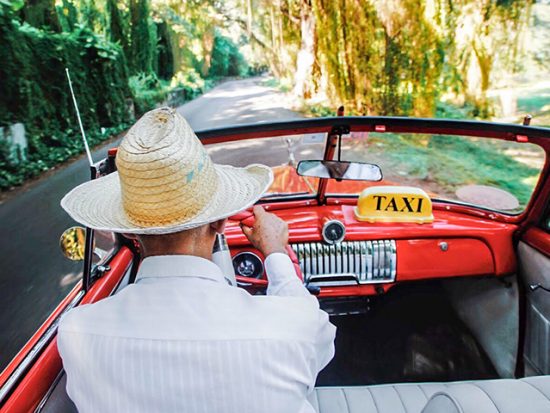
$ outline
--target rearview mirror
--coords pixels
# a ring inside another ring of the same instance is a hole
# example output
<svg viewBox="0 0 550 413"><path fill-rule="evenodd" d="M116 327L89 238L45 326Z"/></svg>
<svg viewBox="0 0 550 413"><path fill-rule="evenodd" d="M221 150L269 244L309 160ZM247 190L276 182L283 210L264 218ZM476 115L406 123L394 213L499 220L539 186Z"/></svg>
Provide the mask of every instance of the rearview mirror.
<svg viewBox="0 0 550 413"><path fill-rule="evenodd" d="M378 181L382 180L382 172L379 166L372 164L355 162L341 161L309 160L299 161L297 168L298 175L303 176L326 178L330 178L340 180L351 180L374 181Z"/></svg>

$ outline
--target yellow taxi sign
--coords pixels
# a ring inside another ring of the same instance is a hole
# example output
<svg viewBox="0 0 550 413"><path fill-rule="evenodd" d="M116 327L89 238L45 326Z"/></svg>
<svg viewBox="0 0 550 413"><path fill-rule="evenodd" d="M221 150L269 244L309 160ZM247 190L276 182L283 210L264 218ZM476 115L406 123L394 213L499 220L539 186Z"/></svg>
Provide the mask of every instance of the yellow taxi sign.
<svg viewBox="0 0 550 413"><path fill-rule="evenodd" d="M434 218L432 212L432 204L430 199L426 192L419 188L400 186L373 186L362 191L358 199L357 205L354 210L356 219L360 221L373 222L402 222L425 223L433 222Z"/></svg>

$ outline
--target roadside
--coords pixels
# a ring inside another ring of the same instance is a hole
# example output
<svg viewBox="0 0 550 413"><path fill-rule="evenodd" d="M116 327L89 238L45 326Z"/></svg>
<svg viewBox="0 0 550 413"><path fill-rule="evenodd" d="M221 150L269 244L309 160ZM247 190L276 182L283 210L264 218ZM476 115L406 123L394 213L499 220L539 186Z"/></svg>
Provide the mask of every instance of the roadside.
<svg viewBox="0 0 550 413"><path fill-rule="evenodd" d="M0 192L0 206L5 202L10 200L31 189L42 182L47 180L69 166L78 161L86 158L86 153L82 153L71 157L65 161L51 168L39 175L28 179L22 185L13 187L7 190ZM113 146L117 142L124 136L125 132L123 132L112 136L91 148L92 153L96 153L103 150L104 148ZM96 162L99 158L92 157Z"/></svg>
<svg viewBox="0 0 550 413"><path fill-rule="evenodd" d="M287 102L287 97L270 102L274 94L280 95L277 90L270 87L265 81L266 77L260 77L243 79L233 78L227 78L220 81L214 86L198 97L178 107L178 111L183 114L195 130L217 127L228 125L238 112L231 108L231 102L236 102L242 97L247 97L238 90L244 88L252 89L247 99L254 99L254 95L260 98L253 102L243 102L251 107L242 115L243 119L249 119L246 123L254 121L254 112L268 110L274 103ZM86 158L86 153L82 152L50 168L39 175L28 179L22 184L0 192L0 205L30 190L76 162ZM110 137L91 148L93 161L97 161L105 157L106 149L118 145L126 130ZM204 114L198 113L206 108L211 112L211 121L207 122ZM291 110L287 110L284 114L290 117L296 116ZM220 105L229 109L229 113L224 112L225 108L220 111ZM281 106L275 105L275 111L281 111ZM81 139L80 135L75 135L74 139ZM290 105L283 104L285 110ZM260 96L267 93L267 97ZM260 118L264 115L260 113Z"/></svg>
<svg viewBox="0 0 550 413"><path fill-rule="evenodd" d="M82 155L47 172L40 177L9 193L0 203L0 221L2 225L2 235L0 239L0 290L2 294L0 306L0 371L5 366L72 287L79 278L82 264L72 262L63 257L59 248L59 237L63 231L76 223L60 208L60 200L71 189L89 179L89 169L86 157ZM251 78L223 83L196 99L178 108L195 130L247 123L281 120L300 116L284 107L284 98L275 89L261 85L263 78ZM121 134L95 147L91 155L96 162L106 156L108 148L116 146L121 138Z"/></svg>

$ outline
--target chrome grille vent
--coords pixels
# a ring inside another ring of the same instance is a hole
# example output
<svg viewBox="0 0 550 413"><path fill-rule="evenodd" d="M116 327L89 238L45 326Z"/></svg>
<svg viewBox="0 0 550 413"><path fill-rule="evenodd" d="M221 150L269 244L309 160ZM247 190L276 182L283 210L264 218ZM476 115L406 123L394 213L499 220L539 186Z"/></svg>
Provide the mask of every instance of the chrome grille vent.
<svg viewBox="0 0 550 413"><path fill-rule="evenodd" d="M317 242L311 243L299 243L291 245L297 256L304 276L304 281L321 285L346 285L391 282L395 280L397 255L395 240L376 240L372 241L346 241L332 245Z"/></svg>

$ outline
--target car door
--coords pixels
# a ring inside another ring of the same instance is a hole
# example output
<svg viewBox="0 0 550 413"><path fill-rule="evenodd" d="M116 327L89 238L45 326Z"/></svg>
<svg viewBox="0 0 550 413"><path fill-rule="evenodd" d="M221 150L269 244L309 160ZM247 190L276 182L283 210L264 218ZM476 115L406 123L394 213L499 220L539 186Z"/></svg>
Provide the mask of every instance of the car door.
<svg viewBox="0 0 550 413"><path fill-rule="evenodd" d="M524 351L525 371L526 375L550 374L550 208L547 208L545 216L538 227L531 227L523 235L518 245L518 254L520 275L525 285L525 316L526 317Z"/></svg>

